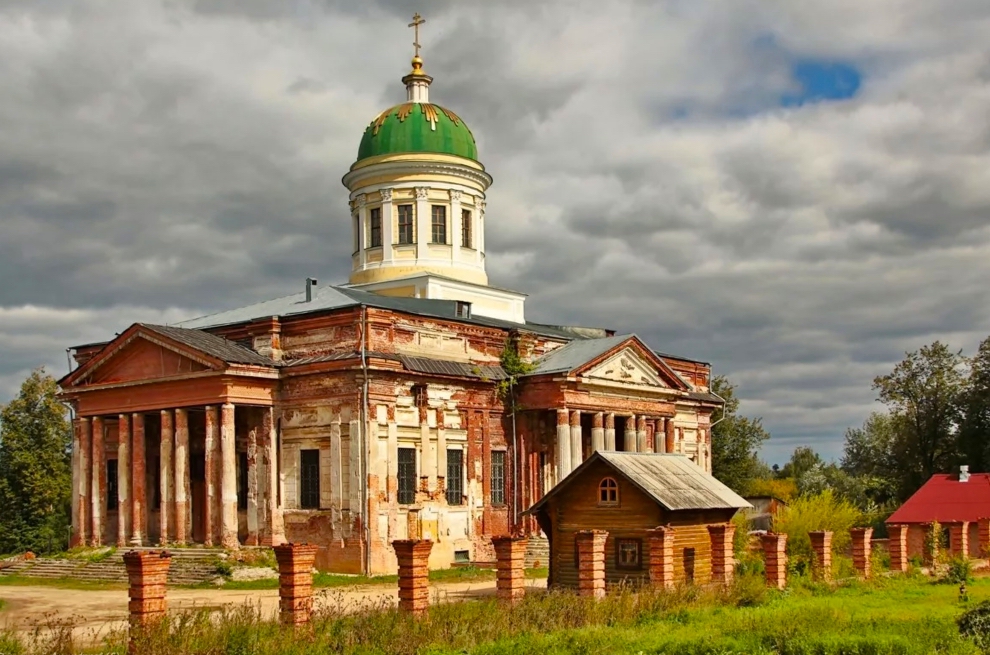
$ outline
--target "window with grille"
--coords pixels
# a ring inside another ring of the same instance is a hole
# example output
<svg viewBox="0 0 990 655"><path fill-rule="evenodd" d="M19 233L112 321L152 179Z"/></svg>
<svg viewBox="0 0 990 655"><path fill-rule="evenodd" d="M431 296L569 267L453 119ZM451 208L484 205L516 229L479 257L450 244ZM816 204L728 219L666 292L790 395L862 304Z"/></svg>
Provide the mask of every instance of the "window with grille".
<svg viewBox="0 0 990 655"><path fill-rule="evenodd" d="M463 502L463 451L459 449L447 449L446 498L448 505L461 505Z"/></svg>
<svg viewBox="0 0 990 655"><path fill-rule="evenodd" d="M447 244L447 215L445 206L435 205L432 207L431 226L432 230L431 235L431 243L438 244Z"/></svg>
<svg viewBox="0 0 990 655"><path fill-rule="evenodd" d="M370 226L370 247L382 247L382 223L381 208L372 208L370 211L370 216L369 220Z"/></svg>
<svg viewBox="0 0 990 655"><path fill-rule="evenodd" d="M641 559L642 542L638 539L616 539L616 569L635 570L641 568Z"/></svg>
<svg viewBox="0 0 990 655"><path fill-rule="evenodd" d="M411 504L415 503L417 483L416 456L416 450L413 448L398 448L398 502L401 504Z"/></svg>
<svg viewBox="0 0 990 655"><path fill-rule="evenodd" d="M414 244L413 214L413 205L398 205L398 244Z"/></svg>
<svg viewBox="0 0 990 655"><path fill-rule="evenodd" d="M411 394L417 407L428 407L428 398L427 386L423 384L416 384L411 387Z"/></svg>
<svg viewBox="0 0 990 655"><path fill-rule="evenodd" d="M300 450L300 506L304 509L319 509L320 505L320 453L318 449Z"/></svg>
<svg viewBox="0 0 990 655"><path fill-rule="evenodd" d="M618 505L618 485L615 479L607 477L600 482L599 489L599 497L598 502L599 506L613 506Z"/></svg>
<svg viewBox="0 0 990 655"><path fill-rule="evenodd" d="M118 460L107 460L106 464L107 478L107 496L106 509L110 511L118 509Z"/></svg>
<svg viewBox="0 0 990 655"><path fill-rule="evenodd" d="M505 505L505 461L506 455L505 451L492 451L491 456L491 505Z"/></svg>
<svg viewBox="0 0 990 655"><path fill-rule="evenodd" d="M472 227L471 223L472 215L471 210L462 210L461 223L461 229L462 247L469 248L473 248L472 241Z"/></svg>

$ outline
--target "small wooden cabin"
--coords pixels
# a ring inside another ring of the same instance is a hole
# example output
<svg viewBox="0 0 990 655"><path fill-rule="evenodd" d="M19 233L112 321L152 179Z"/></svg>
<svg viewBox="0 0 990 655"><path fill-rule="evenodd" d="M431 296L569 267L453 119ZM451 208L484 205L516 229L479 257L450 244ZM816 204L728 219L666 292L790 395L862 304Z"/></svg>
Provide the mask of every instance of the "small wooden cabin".
<svg viewBox="0 0 990 655"><path fill-rule="evenodd" d="M740 509L752 507L746 501L683 455L603 451L597 451L529 509L548 538L550 550L548 586L577 587L576 546L575 533L584 530L606 530L606 584L612 584L625 580L648 581L649 545L647 530L660 526L671 526L674 533L675 583L708 582L711 574L711 549L708 525L726 523Z"/></svg>

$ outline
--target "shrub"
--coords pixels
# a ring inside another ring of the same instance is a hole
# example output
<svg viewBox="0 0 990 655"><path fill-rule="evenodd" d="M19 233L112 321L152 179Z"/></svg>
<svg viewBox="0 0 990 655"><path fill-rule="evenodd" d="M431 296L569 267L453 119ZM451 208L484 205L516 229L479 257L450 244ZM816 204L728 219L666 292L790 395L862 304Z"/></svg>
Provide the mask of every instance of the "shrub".
<svg viewBox="0 0 990 655"><path fill-rule="evenodd" d="M960 584L969 582L973 579L972 572L972 565L969 559L959 556L955 556L947 560L946 565L939 580L951 584Z"/></svg>
<svg viewBox="0 0 990 655"><path fill-rule="evenodd" d="M769 479L757 479L750 481L749 485L746 491L746 496L768 496L776 498L789 503L797 494L797 488L793 479L787 478L783 479L771 478Z"/></svg>
<svg viewBox="0 0 990 655"><path fill-rule="evenodd" d="M984 601L962 615L957 622L960 633L974 641L977 647L986 653L990 653L990 601Z"/></svg>
<svg viewBox="0 0 990 655"><path fill-rule="evenodd" d="M233 572L233 565L228 559L217 559L214 566L214 572L218 575L229 578Z"/></svg>
<svg viewBox="0 0 990 655"><path fill-rule="evenodd" d="M847 500L836 497L830 488L818 494L797 498L774 516L774 530L788 535L787 551L795 566L807 566L812 558L812 549L808 532L825 530L833 532L832 547L834 552L843 552L850 543L849 530L861 520L861 511Z"/></svg>

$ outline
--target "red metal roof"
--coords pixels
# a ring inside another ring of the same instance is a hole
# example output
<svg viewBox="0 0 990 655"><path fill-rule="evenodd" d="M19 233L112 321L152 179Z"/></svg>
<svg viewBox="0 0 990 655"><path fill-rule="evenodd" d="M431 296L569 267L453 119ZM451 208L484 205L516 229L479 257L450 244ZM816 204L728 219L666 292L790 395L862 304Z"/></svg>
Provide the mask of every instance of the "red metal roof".
<svg viewBox="0 0 990 655"><path fill-rule="evenodd" d="M890 524L927 523L934 521L945 523L966 521L975 522L982 518L990 518L990 473L971 473L967 482L960 482L957 474L938 474L933 476L912 496L885 521Z"/></svg>

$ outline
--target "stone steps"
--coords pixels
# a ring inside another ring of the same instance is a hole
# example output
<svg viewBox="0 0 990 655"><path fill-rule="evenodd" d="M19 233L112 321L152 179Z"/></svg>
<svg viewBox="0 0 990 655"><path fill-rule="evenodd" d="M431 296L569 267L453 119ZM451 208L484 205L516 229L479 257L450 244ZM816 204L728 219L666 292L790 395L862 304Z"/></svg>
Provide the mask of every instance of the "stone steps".
<svg viewBox="0 0 990 655"><path fill-rule="evenodd" d="M527 543L527 547L525 557L525 568L547 567L549 564L549 559L550 553L548 540L544 537L530 536Z"/></svg>
<svg viewBox="0 0 990 655"><path fill-rule="evenodd" d="M160 550L160 548L144 547L143 548L123 549L117 551L105 559L97 562L92 562L82 559L51 559L43 558L5 562L6 566L0 569L0 576L19 576L50 579L67 579L126 583L128 579L123 554L129 550ZM211 581L217 577L216 564L218 557L225 552L221 549L193 548L183 548L168 551L172 554L172 561L167 579L170 584L194 584Z"/></svg>

